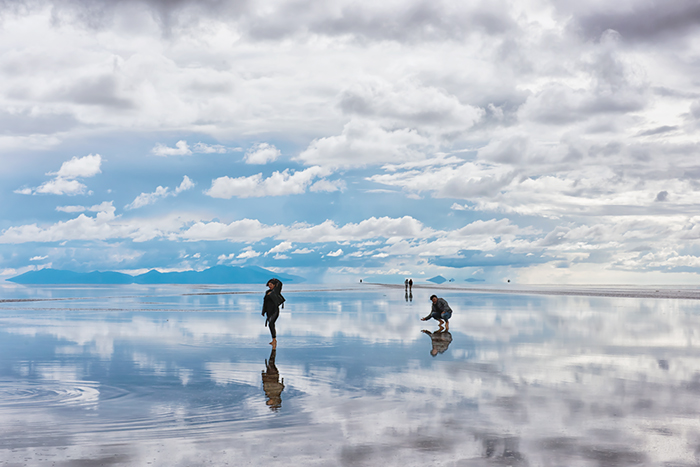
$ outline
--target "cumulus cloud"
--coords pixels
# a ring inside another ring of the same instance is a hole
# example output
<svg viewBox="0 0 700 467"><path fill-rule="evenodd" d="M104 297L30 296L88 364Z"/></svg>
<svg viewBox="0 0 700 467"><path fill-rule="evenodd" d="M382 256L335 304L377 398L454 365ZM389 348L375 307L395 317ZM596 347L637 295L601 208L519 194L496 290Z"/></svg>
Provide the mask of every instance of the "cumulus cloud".
<svg viewBox="0 0 700 467"><path fill-rule="evenodd" d="M163 157L170 156L176 156L191 155L192 151L189 146L185 140L181 140L176 143L174 149L173 147L169 147L161 143L157 143L155 147L151 151L154 155Z"/></svg>
<svg viewBox="0 0 700 467"><path fill-rule="evenodd" d="M73 195L86 194L87 186L76 180L71 180L58 177L56 179L48 181L44 183L33 191L33 193L51 194L60 195Z"/></svg>
<svg viewBox="0 0 700 467"><path fill-rule="evenodd" d="M58 206L56 207L56 211L69 213L74 213L83 212L87 209L83 206L78 206L73 205L69 206Z"/></svg>
<svg viewBox="0 0 700 467"><path fill-rule="evenodd" d="M231 261L235 259L236 255L233 253L226 255L223 254L218 256L217 260L217 264L221 264L227 261Z"/></svg>
<svg viewBox="0 0 700 467"><path fill-rule="evenodd" d="M114 209L112 201L106 201L99 204L87 207L81 206L60 206L55 209L60 212L74 213L87 211L94 212L108 212Z"/></svg>
<svg viewBox="0 0 700 467"><path fill-rule="evenodd" d="M329 170L317 166L313 166L301 171L292 171L287 169L282 172L275 171L269 178L263 178L262 173L247 177L232 178L227 176L217 178L212 181L212 186L204 192L210 197L228 199L234 197L245 198L252 197L281 196L304 193L315 178L326 176L330 174ZM337 185L329 182L327 188L319 191L333 191L338 189Z"/></svg>
<svg viewBox="0 0 700 467"><path fill-rule="evenodd" d="M48 256L35 256L30 258L30 261L40 261L44 260L48 258Z"/></svg>
<svg viewBox="0 0 700 467"><path fill-rule="evenodd" d="M329 180L323 179L317 181L310 186L309 191L314 192L327 192L344 191L347 186L344 180L335 180L331 181Z"/></svg>
<svg viewBox="0 0 700 467"><path fill-rule="evenodd" d="M157 156L165 157L170 156L186 156L194 154L192 153L207 154L223 154L228 152L229 148L219 144L210 145L205 143L199 142L190 147L186 140L179 140L175 145L175 147L170 147L161 143L157 143L155 147L151 150L151 153Z"/></svg>
<svg viewBox="0 0 700 467"><path fill-rule="evenodd" d="M255 219L243 219L225 223L217 221L195 221L189 216L176 215L153 219L137 219L125 220L114 215L115 209L111 202L100 205L102 209L95 218L81 214L75 219L50 225L44 228L32 224L7 228L0 236L0 243L48 242L70 240L80 238L88 239L135 238L140 240L162 237L172 240L206 241L257 242L266 238L274 238L281 241L281 248L287 248L287 244L296 243L317 243L355 241L382 238L388 239L417 238L429 238L439 236L440 232L427 227L419 221L409 216L398 218L383 217L379 218L372 217L357 223L348 223L339 226L334 222L329 220L319 224L294 223L288 226L280 225L266 225Z"/></svg>
<svg viewBox="0 0 700 467"><path fill-rule="evenodd" d="M90 194L92 193L87 191L87 186L76 179L79 178L89 178L101 173L102 157L98 154L93 155L91 154L82 158L74 157L70 160L63 163L57 172L49 172L45 175L55 176L55 178L44 183L36 188L24 188L15 190L15 193L24 194L38 194L73 195Z"/></svg>
<svg viewBox="0 0 700 467"><path fill-rule="evenodd" d="M273 145L266 143L259 143L259 144L249 149L245 154L244 161L248 164L266 164L275 161L281 154L280 150Z"/></svg>
<svg viewBox="0 0 700 467"><path fill-rule="evenodd" d="M184 176L182 181L180 185L176 188L174 193L176 195L182 192L190 189L194 187L195 185L188 176Z"/></svg>
<svg viewBox="0 0 700 467"><path fill-rule="evenodd" d="M124 209L130 210L135 209L155 203L159 199L169 196L170 192L168 187L158 186L154 192L148 193L142 193L136 197L132 203L126 205Z"/></svg>
<svg viewBox="0 0 700 467"><path fill-rule="evenodd" d="M578 31L582 32L587 38L595 39L608 30L615 30L629 40L645 42L663 40L676 40L697 29L697 25L700 18L700 6L692 0L682 0L671 3L656 0L639 3L625 2L612 8L608 5L592 3L585 5L565 5L565 2L557 2L556 6L561 10L574 13L573 22Z"/></svg>
<svg viewBox="0 0 700 467"><path fill-rule="evenodd" d="M427 137L421 136L417 131L407 128L403 128L394 130L381 128L369 121L354 119L345 125L340 135L316 139L303 151L299 155L297 159L307 164L315 164L332 167L352 167L374 165L379 165L387 163L399 163L409 160L423 159L422 149L429 146L430 142Z"/></svg>
<svg viewBox="0 0 700 467"><path fill-rule="evenodd" d="M275 246L265 253L266 256L270 254L277 253L282 253L288 251L293 248L292 247L292 243L291 242L287 242L285 241Z"/></svg>
<svg viewBox="0 0 700 467"><path fill-rule="evenodd" d="M125 206L125 209L130 210L146 206L154 203L163 198L170 196L176 196L182 192L193 188L195 185L188 176L184 176L181 183L174 191L170 191L169 187L158 186L154 192L148 193L142 193L135 198L133 202Z"/></svg>
<svg viewBox="0 0 700 467"><path fill-rule="evenodd" d="M343 250L342 249L338 249L338 250L327 253L326 257L327 256L332 257L337 257L342 255L343 254Z"/></svg>
<svg viewBox="0 0 700 467"><path fill-rule="evenodd" d="M54 173L50 172L46 175L55 175L59 178L69 179L93 177L101 172L102 157L98 154L93 155L91 154L82 158L74 157L68 161L64 162L58 172Z"/></svg>
<svg viewBox="0 0 700 467"><path fill-rule="evenodd" d="M368 180L385 185L400 187L405 191L414 193L429 192L435 197L464 199L479 198L488 198L496 194L516 180L519 174L516 169L508 165L483 162L467 162L457 166L426 167L420 170L408 170L400 171L393 167L389 173L368 177Z"/></svg>
<svg viewBox="0 0 700 467"><path fill-rule="evenodd" d="M467 131L484 115L484 110L462 102L454 95L448 94L444 89L422 84L412 80L403 80L395 84L376 79L355 84L344 90L340 99L340 107L346 114L371 119L387 126L397 126L419 128L429 133L446 134Z"/></svg>
<svg viewBox="0 0 700 467"><path fill-rule="evenodd" d="M260 253L256 251L251 247L247 247L243 249L241 253L236 256L237 259L247 259L254 258L260 256Z"/></svg>
<svg viewBox="0 0 700 467"><path fill-rule="evenodd" d="M228 152L228 148L222 145L211 145L199 142L194 145L193 150L194 153L214 154L215 153L222 154Z"/></svg>

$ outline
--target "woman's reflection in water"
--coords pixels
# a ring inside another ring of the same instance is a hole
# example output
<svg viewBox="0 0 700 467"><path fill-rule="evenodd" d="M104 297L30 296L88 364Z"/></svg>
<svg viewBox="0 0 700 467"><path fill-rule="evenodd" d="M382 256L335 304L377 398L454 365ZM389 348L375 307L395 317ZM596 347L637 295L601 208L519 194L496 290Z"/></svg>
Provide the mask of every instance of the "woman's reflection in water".
<svg viewBox="0 0 700 467"><path fill-rule="evenodd" d="M431 356L435 356L439 353L442 354L448 349L449 345L452 341L451 333L440 328L438 331L432 332L426 330L422 330L422 332L430 336L432 343L432 348L430 352Z"/></svg>
<svg viewBox="0 0 700 467"><path fill-rule="evenodd" d="M412 303L413 296L412 293L406 292L405 297L405 299L408 303L409 299Z"/></svg>
<svg viewBox="0 0 700 467"><path fill-rule="evenodd" d="M276 353L276 349L272 348L269 359L265 360L266 368L262 373L263 388L268 399L266 403L272 411L277 411L281 406L281 394L284 389L283 378L280 382L279 376L279 372L275 364Z"/></svg>

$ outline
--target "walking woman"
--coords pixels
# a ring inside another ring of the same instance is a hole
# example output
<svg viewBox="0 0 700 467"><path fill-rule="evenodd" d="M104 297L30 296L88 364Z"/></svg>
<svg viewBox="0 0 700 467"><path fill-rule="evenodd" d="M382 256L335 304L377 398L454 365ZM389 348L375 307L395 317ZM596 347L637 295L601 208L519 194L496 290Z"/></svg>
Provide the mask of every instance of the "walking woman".
<svg viewBox="0 0 700 467"><path fill-rule="evenodd" d="M282 286L282 282L274 277L267 282L268 291L266 291L263 302L262 315L267 315L265 326L268 326L272 337L270 344L274 350L277 344L275 323L279 316L280 311L279 310L280 304L284 308L283 304L285 300L281 294Z"/></svg>

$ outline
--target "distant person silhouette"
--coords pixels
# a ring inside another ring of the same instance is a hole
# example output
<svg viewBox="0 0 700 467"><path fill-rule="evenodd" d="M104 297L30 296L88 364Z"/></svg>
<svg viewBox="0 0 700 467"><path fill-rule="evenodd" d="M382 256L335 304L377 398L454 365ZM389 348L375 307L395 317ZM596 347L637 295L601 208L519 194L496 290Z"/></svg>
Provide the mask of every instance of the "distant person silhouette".
<svg viewBox="0 0 700 467"><path fill-rule="evenodd" d="M409 279L408 286L409 284L409 292L412 292L412 287L413 283L412 279Z"/></svg>
<svg viewBox="0 0 700 467"><path fill-rule="evenodd" d="M404 283L405 287L405 290L408 291L409 285L409 280L407 279L406 278Z"/></svg>
<svg viewBox="0 0 700 467"><path fill-rule="evenodd" d="M449 305L445 299L439 298L435 295L431 295L430 299L432 303L431 313L427 316L421 319L422 321L426 321L430 319L436 319L439 323L439 328L441 331L444 323L445 325L445 331L449 331L449 320L452 315L452 311Z"/></svg>
<svg viewBox="0 0 700 467"><path fill-rule="evenodd" d="M275 278L268 280L267 285L269 289L265 294L263 302L262 314L263 316L267 315L265 325L268 326L273 340L269 343L275 349L277 344L276 335L276 328L275 323L279 316L279 306L284 304L285 299L281 294L282 282Z"/></svg>
<svg viewBox="0 0 700 467"><path fill-rule="evenodd" d="M275 364L276 353L276 349L272 348L269 359L265 360L266 369L262 373L263 390L268 398L266 403L272 411L277 411L281 406L282 401L281 394L284 389L284 378L280 381L279 376L279 372Z"/></svg>
<svg viewBox="0 0 700 467"><path fill-rule="evenodd" d="M442 354L448 349L449 345L452 341L452 337L450 332L445 330L440 330L433 332L426 330L421 331L431 337L432 348L430 352L431 356L435 357L438 353Z"/></svg>

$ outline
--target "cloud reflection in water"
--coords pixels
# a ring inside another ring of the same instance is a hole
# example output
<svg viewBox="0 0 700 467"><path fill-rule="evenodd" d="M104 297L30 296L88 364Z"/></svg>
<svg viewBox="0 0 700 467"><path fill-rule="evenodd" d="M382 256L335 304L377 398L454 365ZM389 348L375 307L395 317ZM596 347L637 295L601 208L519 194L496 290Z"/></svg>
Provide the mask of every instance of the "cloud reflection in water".
<svg viewBox="0 0 700 467"><path fill-rule="evenodd" d="M421 332L428 294L417 288L415 302L406 302L403 290L367 288L320 292L301 292L291 286L279 324L279 348L270 353L267 332L259 315L261 295L182 296L189 289L163 287L151 288L117 288L97 292L92 289L17 290L13 293L83 297L79 300L4 304L0 311L0 440L0 460L7 462L94 462L109 457L113 465L193 465L206 458L215 464L261 462L282 465L432 465L442 463L460 465L695 465L700 444L700 360L697 356L700 302L686 300L480 294L451 290L443 292L455 311L448 336L429 329L430 342Z"/></svg>

